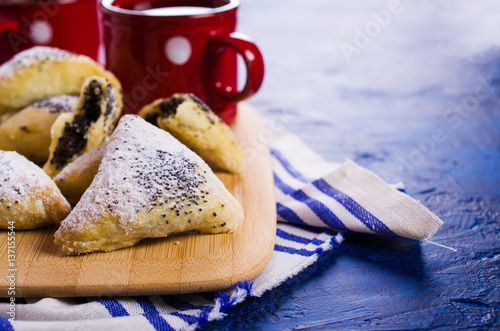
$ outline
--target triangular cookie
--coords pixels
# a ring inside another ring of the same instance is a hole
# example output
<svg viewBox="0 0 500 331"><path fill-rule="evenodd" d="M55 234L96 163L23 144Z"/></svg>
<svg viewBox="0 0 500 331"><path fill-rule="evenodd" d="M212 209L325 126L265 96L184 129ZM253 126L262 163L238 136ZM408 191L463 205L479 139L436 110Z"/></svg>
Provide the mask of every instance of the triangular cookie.
<svg viewBox="0 0 500 331"><path fill-rule="evenodd" d="M73 254L101 251L109 251L134 245L143 238L154 237L164 237L170 234L195 230L206 233L233 232L242 221L244 217L241 205L230 193L202 159L169 134L134 115L126 115L120 121L118 126L112 135L99 169L92 183L68 217L61 224L55 235L55 243L61 245L66 252Z"/></svg>

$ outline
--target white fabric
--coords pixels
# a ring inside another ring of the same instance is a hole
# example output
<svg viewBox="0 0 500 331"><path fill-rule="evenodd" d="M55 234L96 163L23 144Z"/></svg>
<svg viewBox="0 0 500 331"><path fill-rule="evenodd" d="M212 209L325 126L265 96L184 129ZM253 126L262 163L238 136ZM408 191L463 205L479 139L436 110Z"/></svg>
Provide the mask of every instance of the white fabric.
<svg viewBox="0 0 500 331"><path fill-rule="evenodd" d="M373 173L349 160L341 165L327 162L307 147L300 139L288 132L279 136L272 144L273 168L275 177L278 221L275 248L268 266L259 276L250 282L244 280L225 292L215 293L203 293L173 296L156 296L105 298L26 299L26 304L16 304L15 319L10 321L8 304L2 302L0 312L0 329L7 330L192 330L211 321L223 318L228 308L243 301L248 296L259 296L283 283L317 261L319 256L342 242L346 234L337 230L371 233L422 240L429 238L439 227L442 222L422 205L393 186L386 183Z"/></svg>

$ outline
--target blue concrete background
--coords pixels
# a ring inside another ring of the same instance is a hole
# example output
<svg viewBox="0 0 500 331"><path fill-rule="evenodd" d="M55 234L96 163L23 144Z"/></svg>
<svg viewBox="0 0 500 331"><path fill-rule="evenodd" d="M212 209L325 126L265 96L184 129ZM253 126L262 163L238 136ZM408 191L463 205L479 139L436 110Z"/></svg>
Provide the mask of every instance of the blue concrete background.
<svg viewBox="0 0 500 331"><path fill-rule="evenodd" d="M347 157L372 170L390 183L403 181L408 193L421 202L443 220L445 224L431 240L455 248L455 252L426 243L392 240L364 235L352 235L338 249L322 256L320 262L300 275L260 298L253 298L230 310L226 319L211 324L204 329L230 330L241 329L264 330L397 329L500 329L500 216L500 3L492 1L340 1L336 0L286 1L241 0L239 30L253 37L263 51L267 68L264 86L249 102L268 118L281 118L286 127L300 136L315 150L330 161L341 162Z"/></svg>

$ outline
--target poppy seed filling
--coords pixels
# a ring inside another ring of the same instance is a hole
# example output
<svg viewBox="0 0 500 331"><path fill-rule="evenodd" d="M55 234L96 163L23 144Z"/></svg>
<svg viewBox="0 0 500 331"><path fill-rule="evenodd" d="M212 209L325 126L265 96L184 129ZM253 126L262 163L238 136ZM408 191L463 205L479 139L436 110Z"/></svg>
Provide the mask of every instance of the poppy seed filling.
<svg viewBox="0 0 500 331"><path fill-rule="evenodd" d="M113 89L111 84L108 84L106 88L107 88L108 92L107 97L107 102L106 109L104 114L106 118L112 113L113 109L113 105L116 100L116 96Z"/></svg>
<svg viewBox="0 0 500 331"><path fill-rule="evenodd" d="M183 98L179 97L173 97L171 98L166 100L160 103L158 106L162 114L163 115L169 117L167 116L175 115L178 107L181 104L185 101Z"/></svg>
<svg viewBox="0 0 500 331"><path fill-rule="evenodd" d="M56 148L54 151L54 156L51 160L51 163L59 167L63 167L72 156L79 153L85 146L87 142L87 132L91 124L97 121L101 113L101 102L103 98L103 93L101 85L96 81L94 80L89 83L84 92L84 99L82 109L84 114L76 114L72 123L65 123L64 134L60 137Z"/></svg>

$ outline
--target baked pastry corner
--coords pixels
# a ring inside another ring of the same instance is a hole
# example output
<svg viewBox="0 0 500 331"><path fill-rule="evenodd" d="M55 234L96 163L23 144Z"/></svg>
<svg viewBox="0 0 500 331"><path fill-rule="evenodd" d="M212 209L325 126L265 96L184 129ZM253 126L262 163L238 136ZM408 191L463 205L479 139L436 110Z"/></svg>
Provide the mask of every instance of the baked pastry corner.
<svg viewBox="0 0 500 331"><path fill-rule="evenodd" d="M12 226L17 230L26 230L40 227L51 224L58 224L70 213L71 207L58 188L52 180L43 170L23 156L14 151L0 151L0 228L7 229Z"/></svg>
<svg viewBox="0 0 500 331"><path fill-rule="evenodd" d="M7 150L16 151L30 160L35 163L43 165L47 161L49 154L49 147L51 142L50 131L53 124L59 115L63 113L72 111L72 107L78 100L78 96L68 95L61 95L39 100L20 110L20 111L4 114L0 123L0 150Z"/></svg>
<svg viewBox="0 0 500 331"><path fill-rule="evenodd" d="M59 173L66 165L91 149L101 145L112 132L121 113L122 105L122 97L120 92L118 91L104 78L96 76L92 76L87 79L81 89L80 97L77 103L75 104L71 113L64 113L60 115L54 123L51 129L51 144L49 150L49 158L43 168L49 176L53 177Z"/></svg>
<svg viewBox="0 0 500 331"><path fill-rule="evenodd" d="M214 168L232 173L238 173L244 170L246 163L244 154L230 129L217 115L212 112L208 106L192 94L175 94L167 99L159 99L148 105L144 106L139 113L145 120L169 132L180 141L195 152Z"/></svg>
<svg viewBox="0 0 500 331"><path fill-rule="evenodd" d="M133 115L125 115L111 136L110 140L96 176L68 217L61 224L55 235L55 243L61 245L64 251L70 254L86 253L100 251L110 251L134 245L144 238L165 237L173 233L194 231L206 233L233 232L244 219L243 208L201 158L168 133L148 123L140 117Z"/></svg>
<svg viewBox="0 0 500 331"><path fill-rule="evenodd" d="M106 78L117 90L121 91L121 85L117 78L98 63L87 56L72 53L52 47L36 46L21 52L0 66L0 114L16 111L36 101L52 96L67 94L79 94L82 85L88 77L95 76Z"/></svg>

